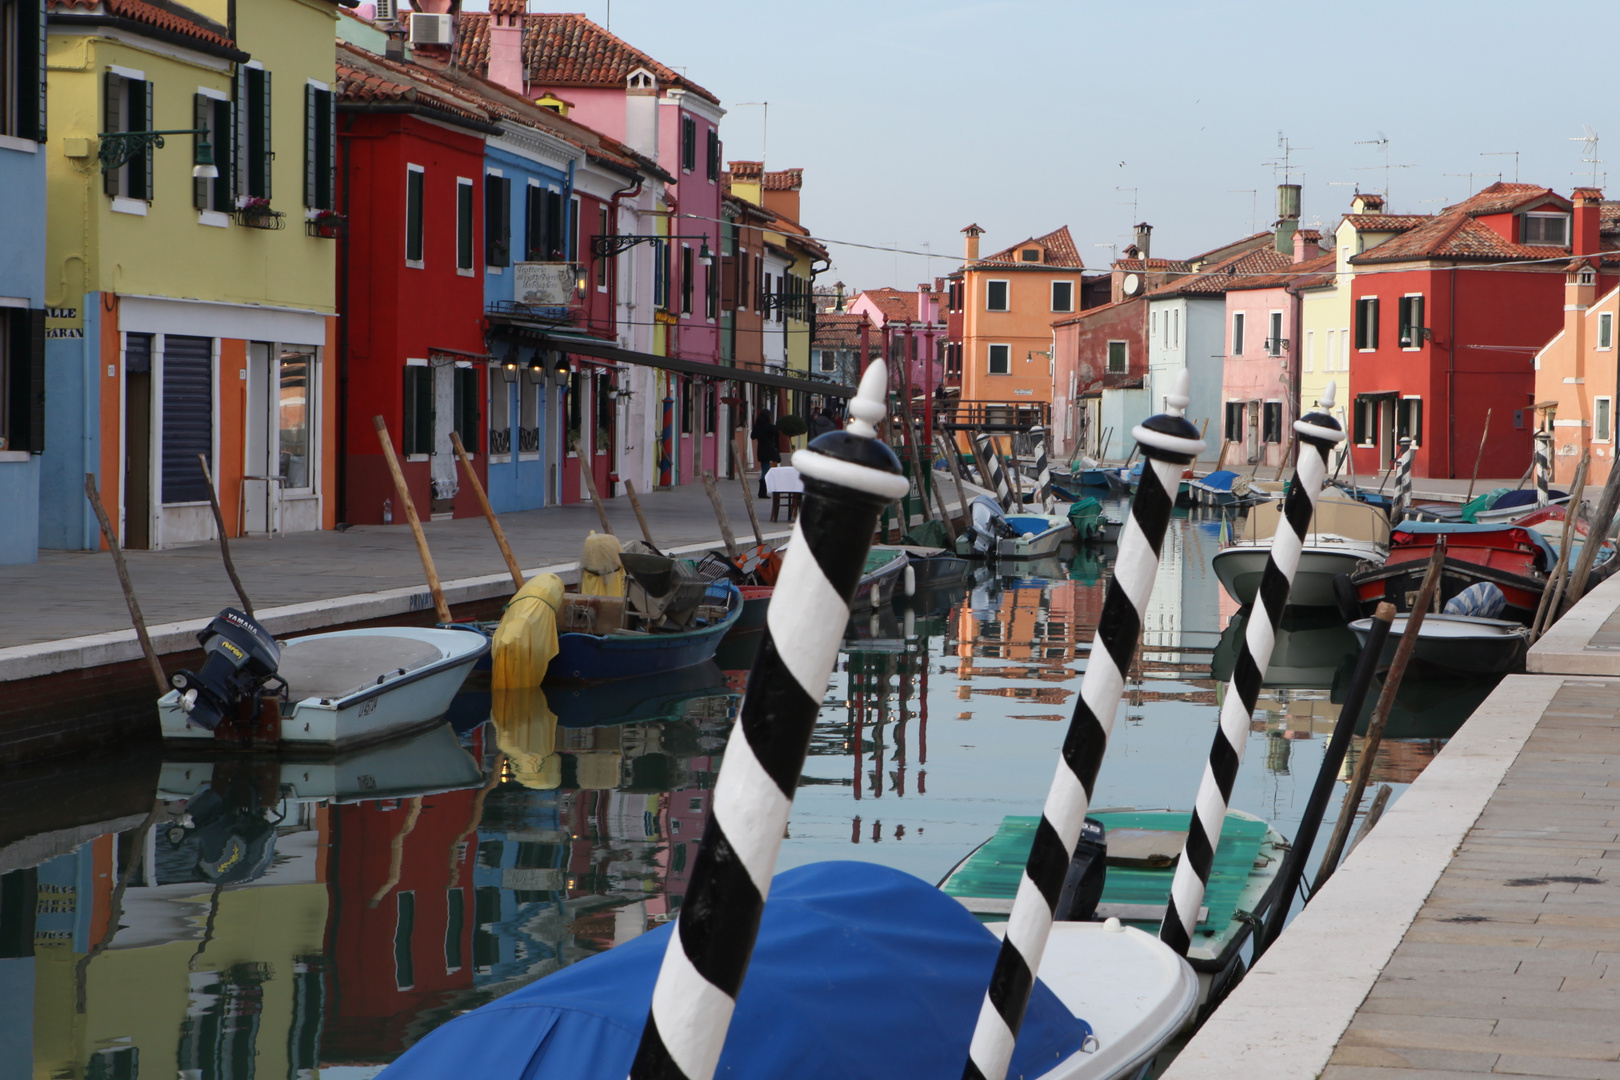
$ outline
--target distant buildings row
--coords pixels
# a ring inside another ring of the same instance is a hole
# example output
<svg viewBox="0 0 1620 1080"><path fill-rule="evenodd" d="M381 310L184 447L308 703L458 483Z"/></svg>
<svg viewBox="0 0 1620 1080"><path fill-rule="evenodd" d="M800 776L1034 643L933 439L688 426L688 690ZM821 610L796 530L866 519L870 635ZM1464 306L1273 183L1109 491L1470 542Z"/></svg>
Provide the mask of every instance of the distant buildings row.
<svg viewBox="0 0 1620 1080"><path fill-rule="evenodd" d="M649 490L728 468L733 435L760 408L807 411L849 391L810 364L811 288L828 255L798 221L802 172L724 160L720 101L708 90L580 16L528 13L523 0L494 0L488 13L461 12L451 0L347 8L334 0L192 0L191 6L130 0L15 0L0 5L0 192L0 504L0 564L33 561L39 548L95 549L101 538L83 487L89 474L124 545L157 548L211 537L206 461L231 535L285 532L403 519L373 423L383 419L422 517L477 513L451 444L458 434L497 510L514 511L579 500L583 467L606 495L628 479Z"/></svg>
<svg viewBox="0 0 1620 1080"><path fill-rule="evenodd" d="M1049 427L1058 453L1125 456L1131 427L1161 408L1177 372L1192 373L1191 418L1206 429L1202 467L1276 466L1286 454L1294 420L1323 400L1329 380L1338 384L1333 407L1352 438L1346 469L1367 478L1390 466L1407 438L1416 445L1416 476L1466 477L1513 478L1525 473L1538 430L1552 438L1559 482L1569 482L1582 453L1591 453L1593 482L1605 480L1614 455L1614 320L1620 308L1620 203L1605 202L1597 188L1576 188L1568 197L1538 185L1499 182L1434 215L1391 214L1378 194L1359 194L1332 233L1299 228L1301 188L1282 184L1275 228L1181 260L1152 256L1150 225L1137 225L1135 241L1105 274L1088 274L1066 227L981 257L979 225L968 225L964 264L941 283L947 300L937 360L951 393L943 415Z"/></svg>

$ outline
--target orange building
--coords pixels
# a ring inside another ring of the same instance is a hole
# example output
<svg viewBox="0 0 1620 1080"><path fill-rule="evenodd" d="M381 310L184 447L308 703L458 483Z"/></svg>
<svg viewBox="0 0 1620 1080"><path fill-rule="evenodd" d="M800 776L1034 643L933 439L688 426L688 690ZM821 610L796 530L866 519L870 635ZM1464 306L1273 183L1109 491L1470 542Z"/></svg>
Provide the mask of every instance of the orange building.
<svg viewBox="0 0 1620 1080"><path fill-rule="evenodd" d="M962 319L961 356L962 401L1021 406L1039 405L1040 420L1046 423L1053 392L1052 323L1080 310L1083 263L1066 226L1040 237L1033 237L981 259L978 252L982 227L971 225L962 230L966 236L965 264L960 272Z"/></svg>

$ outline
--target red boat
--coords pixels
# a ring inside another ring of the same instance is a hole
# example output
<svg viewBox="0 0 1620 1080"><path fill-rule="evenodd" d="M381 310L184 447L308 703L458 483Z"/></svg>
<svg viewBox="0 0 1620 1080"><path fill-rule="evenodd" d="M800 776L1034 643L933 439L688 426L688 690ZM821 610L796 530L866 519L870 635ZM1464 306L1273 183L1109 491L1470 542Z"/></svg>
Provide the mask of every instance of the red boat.
<svg viewBox="0 0 1620 1080"><path fill-rule="evenodd" d="M1500 617L1529 624L1533 621L1545 584L1557 560L1556 540L1562 532L1563 506L1548 506L1506 525L1405 521L1392 533L1389 557L1381 567L1368 567L1335 581L1340 606L1347 621L1370 616L1380 602L1391 602L1400 613L1409 611L1420 588L1437 538L1445 536L1446 546L1437 610L1464 589L1481 582L1493 583L1502 591L1507 606ZM1588 578L1588 590L1607 578L1616 568L1612 545L1606 543ZM1575 538L1584 543L1588 526L1579 518L1574 525ZM1550 527L1552 540L1537 527Z"/></svg>

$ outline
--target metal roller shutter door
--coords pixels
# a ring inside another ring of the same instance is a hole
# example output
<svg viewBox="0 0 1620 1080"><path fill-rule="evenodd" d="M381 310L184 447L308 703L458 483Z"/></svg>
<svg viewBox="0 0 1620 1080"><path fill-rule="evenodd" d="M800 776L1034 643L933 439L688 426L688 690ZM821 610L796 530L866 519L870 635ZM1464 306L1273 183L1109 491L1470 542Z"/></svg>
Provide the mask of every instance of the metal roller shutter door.
<svg viewBox="0 0 1620 1080"><path fill-rule="evenodd" d="M166 335L163 347L161 497L163 503L208 501L209 491L197 455L206 455L212 469L213 402L212 385L212 361L213 339Z"/></svg>

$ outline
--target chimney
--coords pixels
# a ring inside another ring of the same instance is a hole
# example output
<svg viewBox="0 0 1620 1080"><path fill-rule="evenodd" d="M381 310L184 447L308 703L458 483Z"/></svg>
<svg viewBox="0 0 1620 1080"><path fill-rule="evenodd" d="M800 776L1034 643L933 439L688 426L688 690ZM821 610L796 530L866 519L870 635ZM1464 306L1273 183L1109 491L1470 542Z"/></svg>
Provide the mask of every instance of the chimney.
<svg viewBox="0 0 1620 1080"><path fill-rule="evenodd" d="M1317 258L1320 253L1320 231L1313 229L1301 229L1294 234L1293 255L1293 262L1298 263Z"/></svg>
<svg viewBox="0 0 1620 1080"><path fill-rule="evenodd" d="M1274 242L1276 251L1292 256L1295 250L1294 238L1298 228L1301 200L1301 186L1296 184L1279 184L1278 189L1278 219L1276 223Z"/></svg>
<svg viewBox="0 0 1620 1080"><path fill-rule="evenodd" d="M625 117L625 144L644 156L656 161L659 156L659 131L658 84L653 74L645 68L637 67L626 78Z"/></svg>
<svg viewBox="0 0 1620 1080"><path fill-rule="evenodd" d="M489 7L489 43L487 76L490 81L520 95L525 93L525 73L522 51L525 28L527 0L491 0Z"/></svg>
<svg viewBox="0 0 1620 1080"><path fill-rule="evenodd" d="M1598 255L1600 245L1602 191L1589 186L1574 189L1572 200L1574 204L1573 219L1572 254L1577 257Z"/></svg>
<svg viewBox="0 0 1620 1080"><path fill-rule="evenodd" d="M1352 199L1352 213L1359 214L1380 214L1384 212L1385 201L1382 195L1375 193L1357 193Z"/></svg>
<svg viewBox="0 0 1620 1080"><path fill-rule="evenodd" d="M800 221L800 196L803 170L795 168L762 173L760 178L762 203L767 209L780 214L795 222Z"/></svg>
<svg viewBox="0 0 1620 1080"><path fill-rule="evenodd" d="M971 224L960 231L966 236L965 249L965 261L970 264L976 262L979 257L979 237L983 234L984 230L976 224Z"/></svg>
<svg viewBox="0 0 1620 1080"><path fill-rule="evenodd" d="M1143 221L1134 227L1134 245L1138 250L1140 258L1144 260L1149 259L1150 249L1150 241L1152 226Z"/></svg>
<svg viewBox="0 0 1620 1080"><path fill-rule="evenodd" d="M918 285L917 321L925 323L933 321L931 316L930 309L933 299L931 291L932 286L925 282Z"/></svg>

